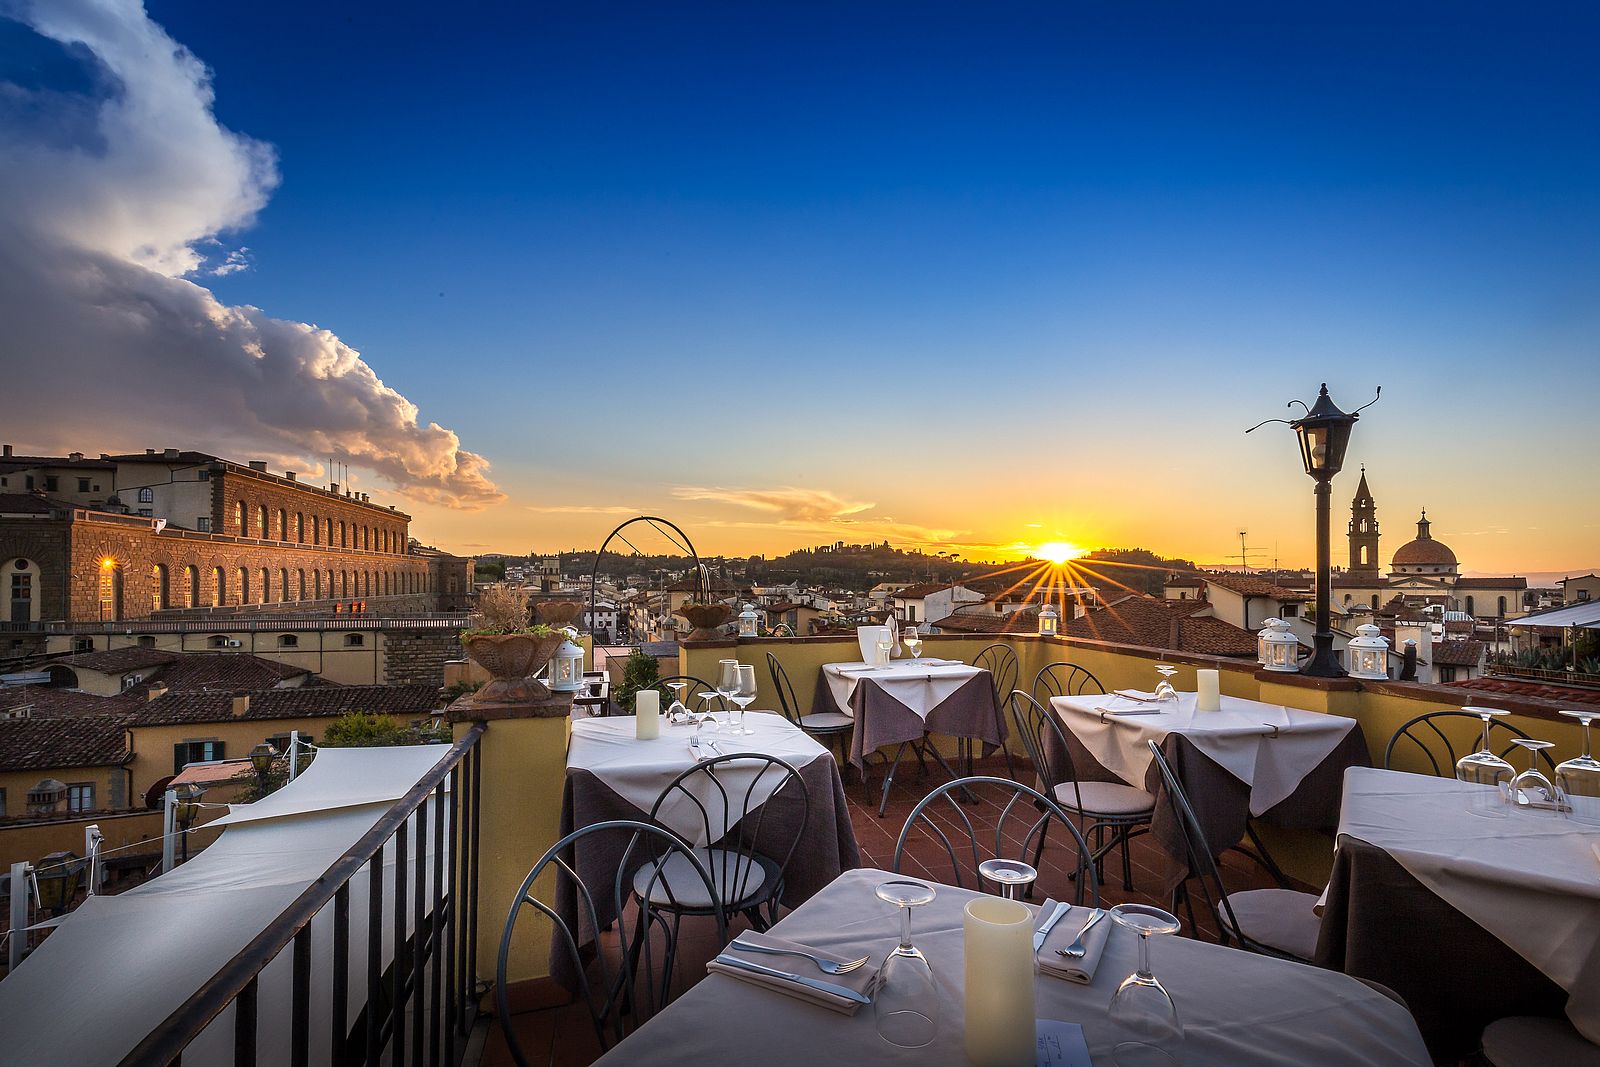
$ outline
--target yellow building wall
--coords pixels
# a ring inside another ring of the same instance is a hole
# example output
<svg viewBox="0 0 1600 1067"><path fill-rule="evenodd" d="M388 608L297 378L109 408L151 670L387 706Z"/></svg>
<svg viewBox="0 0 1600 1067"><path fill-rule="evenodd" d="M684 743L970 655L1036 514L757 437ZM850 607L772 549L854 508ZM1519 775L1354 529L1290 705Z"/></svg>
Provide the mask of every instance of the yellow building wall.
<svg viewBox="0 0 1600 1067"><path fill-rule="evenodd" d="M300 631L286 629L281 631L239 631L226 634L194 633L161 633L150 635L154 640L150 647L171 652L207 651L244 653L306 669L340 685L385 684L387 665L384 631L374 630L344 631ZM93 639L96 651L137 646L141 635L133 631L127 634L95 635ZM47 641L47 653L70 653L73 649L73 636L52 634ZM224 637L240 641L240 647L214 647L212 638ZM349 647L344 644L347 633L359 633L364 641L361 647ZM298 642L294 648L281 647L278 639L285 634L293 635Z"/></svg>
<svg viewBox="0 0 1600 1067"><path fill-rule="evenodd" d="M97 808L111 809L115 798L124 795L125 776L122 767L106 767L53 768L21 771L0 771L0 789L4 789L6 801L5 814L6 819L16 819L27 815L27 794L32 787L44 780L53 778L69 785L92 783L95 788L95 803ZM127 794L131 798L136 798L135 794Z"/></svg>
<svg viewBox="0 0 1600 1067"><path fill-rule="evenodd" d="M135 726L131 728L133 757L129 766L133 779L132 803L142 804L144 793L158 781L174 773L174 745L181 742L217 739L224 742L224 757L229 759L245 757L255 745L271 737L299 730L303 738L315 741L334 719L324 716L298 719L248 719L167 725Z"/></svg>

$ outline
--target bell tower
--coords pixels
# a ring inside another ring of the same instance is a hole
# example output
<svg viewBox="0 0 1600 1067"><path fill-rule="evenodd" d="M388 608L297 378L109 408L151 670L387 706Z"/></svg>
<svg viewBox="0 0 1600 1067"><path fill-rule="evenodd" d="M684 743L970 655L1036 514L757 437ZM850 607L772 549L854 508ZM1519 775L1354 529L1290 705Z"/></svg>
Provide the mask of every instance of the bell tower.
<svg viewBox="0 0 1600 1067"><path fill-rule="evenodd" d="M1365 476L1365 470L1363 465L1360 481L1351 505L1352 515L1348 528L1349 554L1348 573L1356 577L1364 577L1376 580L1379 576L1379 527L1374 504Z"/></svg>

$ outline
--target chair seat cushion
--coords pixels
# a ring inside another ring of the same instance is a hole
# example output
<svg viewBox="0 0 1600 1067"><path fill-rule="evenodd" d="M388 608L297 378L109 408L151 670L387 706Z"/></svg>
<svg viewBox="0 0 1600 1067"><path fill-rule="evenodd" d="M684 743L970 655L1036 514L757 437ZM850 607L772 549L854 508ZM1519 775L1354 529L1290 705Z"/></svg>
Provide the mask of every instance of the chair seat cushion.
<svg viewBox="0 0 1600 1067"><path fill-rule="evenodd" d="M633 889L636 896L643 898L647 894L654 905L706 910L712 906L705 884L688 860L681 852L671 852L664 861L655 861L642 866L633 879ZM723 849L694 849L694 855L706 869L723 906L745 903L759 897L763 886L776 875L760 857L751 858ZM658 879L656 872L659 867L662 873Z"/></svg>
<svg viewBox="0 0 1600 1067"><path fill-rule="evenodd" d="M1314 910L1318 898L1313 894L1281 889L1260 889L1227 894L1227 899L1240 927L1230 932L1301 960L1310 960L1314 955L1321 921ZM1225 913L1219 903L1218 908L1219 920L1225 928L1229 926Z"/></svg>
<svg viewBox="0 0 1600 1067"><path fill-rule="evenodd" d="M1482 1038L1483 1057L1494 1067L1552 1067L1557 1064L1567 1067L1597 1067L1600 1063L1600 1047L1588 1041L1565 1019L1527 1016L1500 1018L1485 1029Z"/></svg>
<svg viewBox="0 0 1600 1067"><path fill-rule="evenodd" d="M802 730L815 731L831 731L847 729L853 725L853 719L849 716L839 712L821 712L801 716L800 723Z"/></svg>
<svg viewBox="0 0 1600 1067"><path fill-rule="evenodd" d="M1146 791L1122 783L1081 781L1077 783L1068 782L1057 785L1053 791L1055 800L1067 811L1090 816L1133 816L1152 813L1155 802L1154 796ZM1080 793L1082 800L1081 811L1077 803Z"/></svg>

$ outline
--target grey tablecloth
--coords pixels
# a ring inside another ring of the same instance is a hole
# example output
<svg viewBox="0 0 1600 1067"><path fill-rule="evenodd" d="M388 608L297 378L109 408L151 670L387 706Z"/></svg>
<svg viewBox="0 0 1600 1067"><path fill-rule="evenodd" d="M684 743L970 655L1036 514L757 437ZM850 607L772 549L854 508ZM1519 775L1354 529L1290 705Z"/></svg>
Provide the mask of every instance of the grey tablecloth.
<svg viewBox="0 0 1600 1067"><path fill-rule="evenodd" d="M860 866L860 855L850 818L838 765L831 755L826 753L798 769L809 799L809 816L786 873L782 903L791 909L801 904L845 871ZM626 801L591 772L569 768L566 778L561 816L562 837L583 826L616 819L648 821L647 814ZM608 834L587 840L569 860L594 896L600 923L605 926L616 918L612 888L628 837ZM796 797L784 794L766 802L756 847L765 855L780 857L786 852L801 819L802 806ZM568 878L558 880L555 908L586 947L596 936L579 904L576 889ZM553 942L550 960L553 976L569 989L577 986L570 955ZM631 864L626 879L643 863L642 857Z"/></svg>
<svg viewBox="0 0 1600 1067"><path fill-rule="evenodd" d="M1430 1064L1417 1028L1403 1008L1365 985L1337 973L1171 936L1153 945L1153 970L1171 992L1185 1026L1184 1067L1380 1067ZM879 1039L870 1007L848 1017L723 976L710 975L598 1062L609 1065L758 1064L762 1066L861 1063L964 1064L962 907L975 894L943 885L935 902L914 911L913 942L927 954L938 979L942 1020L933 1045L922 1049L899 1049ZM875 898L873 887L893 875L866 869L848 872L775 927L774 934L822 948L880 957L894 946L899 923L893 908ZM1109 1021L1105 1010L1119 982L1135 968L1135 935L1116 927L1092 983L1083 986L1044 976L1036 979L1037 1016L1081 1023L1095 1064L1112 1064L1114 1044L1128 1036Z"/></svg>
<svg viewBox="0 0 1600 1067"><path fill-rule="evenodd" d="M1162 744L1162 751L1182 782L1211 848L1219 854L1244 839L1249 817L1250 788L1246 783L1201 752L1180 733L1170 733ZM1361 727L1357 725L1289 796L1262 815L1263 820L1282 827L1333 831L1337 827L1344 772L1348 766L1370 766L1370 757ZM1165 795L1159 768L1152 760L1144 782L1139 784L1158 798L1151 834L1169 861L1161 891L1168 894L1189 873L1182 831ZM1065 734L1075 773L1084 781L1121 781L1093 757L1068 729ZM1047 735L1052 764L1060 757L1053 735Z"/></svg>
<svg viewBox="0 0 1600 1067"><path fill-rule="evenodd" d="M927 732L978 739L983 742L985 756L1003 745L1007 732L1003 717L998 714L991 673L985 671L975 676L927 713L926 719L886 692L870 677L863 677L852 694L849 712L855 720L851 743L850 762L864 771L866 755L883 747L921 739ZM826 679L820 673L813 705L813 712L836 712L842 710L835 705Z"/></svg>

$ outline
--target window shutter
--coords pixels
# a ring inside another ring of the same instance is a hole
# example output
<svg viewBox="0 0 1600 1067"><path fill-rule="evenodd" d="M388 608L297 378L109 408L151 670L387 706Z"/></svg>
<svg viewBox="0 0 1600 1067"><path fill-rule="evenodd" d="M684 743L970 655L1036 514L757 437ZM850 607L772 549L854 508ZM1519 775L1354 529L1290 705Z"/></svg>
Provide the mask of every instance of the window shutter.
<svg viewBox="0 0 1600 1067"><path fill-rule="evenodd" d="M184 743L174 743L174 775L181 773L184 766L187 761L187 754L188 746Z"/></svg>

